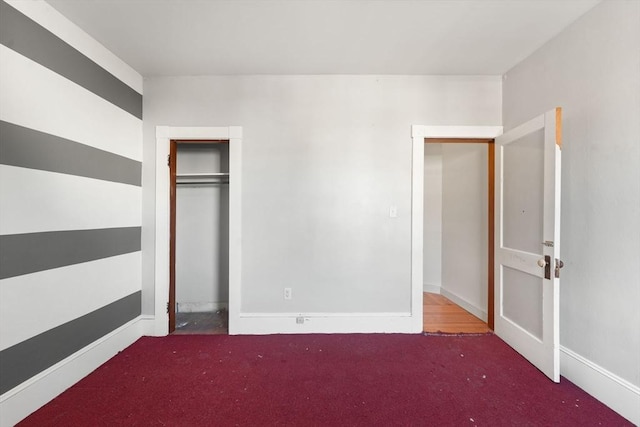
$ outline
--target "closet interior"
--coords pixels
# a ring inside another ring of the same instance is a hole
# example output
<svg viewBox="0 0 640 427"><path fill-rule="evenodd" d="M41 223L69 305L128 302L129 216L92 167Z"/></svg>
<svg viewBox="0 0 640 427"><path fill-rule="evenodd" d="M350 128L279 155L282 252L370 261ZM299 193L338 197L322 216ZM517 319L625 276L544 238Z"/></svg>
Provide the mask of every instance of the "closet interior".
<svg viewBox="0 0 640 427"><path fill-rule="evenodd" d="M175 145L174 241L175 247L173 302L169 303L175 311L174 326L176 334L219 334L228 332L229 222L229 142L180 142Z"/></svg>

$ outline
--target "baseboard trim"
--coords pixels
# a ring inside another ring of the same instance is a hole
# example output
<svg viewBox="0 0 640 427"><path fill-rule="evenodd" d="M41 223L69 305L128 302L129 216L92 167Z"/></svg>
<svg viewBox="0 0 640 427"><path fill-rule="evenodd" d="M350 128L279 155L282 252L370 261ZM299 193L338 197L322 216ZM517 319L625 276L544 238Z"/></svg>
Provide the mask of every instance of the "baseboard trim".
<svg viewBox="0 0 640 427"><path fill-rule="evenodd" d="M440 285L428 284L424 283L426 284L423 284L423 292L427 292L429 293L440 294L441 292L441 287Z"/></svg>
<svg viewBox="0 0 640 427"><path fill-rule="evenodd" d="M143 319L141 315L122 326L35 376L3 394L0 398L0 425L6 426L14 425L51 400L83 378L120 351L130 345L143 335Z"/></svg>
<svg viewBox="0 0 640 427"><path fill-rule="evenodd" d="M267 313L242 312L239 317L248 318L253 318L257 317L262 318L293 318L302 317L308 320L315 318L329 318L333 317L346 318L375 317L411 317L411 312L387 312L365 313L317 312L307 312L303 313L291 312Z"/></svg>
<svg viewBox="0 0 640 427"><path fill-rule="evenodd" d="M301 314L291 313L241 313L238 319L230 320L229 333L233 335L297 334L316 333L420 333L422 329L422 316L416 316L408 313L305 313Z"/></svg>
<svg viewBox="0 0 640 427"><path fill-rule="evenodd" d="M156 324L155 325L156 319L154 315L144 315L144 314L139 317L140 328L142 336L154 336Z"/></svg>
<svg viewBox="0 0 640 427"><path fill-rule="evenodd" d="M479 308L474 305L466 300L451 292L444 288L441 288L440 294L453 302L483 321L487 322L488 317L486 311Z"/></svg>
<svg viewBox="0 0 640 427"><path fill-rule="evenodd" d="M561 375L636 425L640 425L640 387L634 385L565 347L560 346L560 365Z"/></svg>

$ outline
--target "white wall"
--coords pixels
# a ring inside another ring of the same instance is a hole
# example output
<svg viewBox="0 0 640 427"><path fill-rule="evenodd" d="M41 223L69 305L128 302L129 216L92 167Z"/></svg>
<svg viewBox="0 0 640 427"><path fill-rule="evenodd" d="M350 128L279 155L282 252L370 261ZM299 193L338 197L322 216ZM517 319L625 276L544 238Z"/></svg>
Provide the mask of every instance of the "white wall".
<svg viewBox="0 0 640 427"><path fill-rule="evenodd" d="M229 258L229 184L215 183L203 184L177 185L176 192L176 312L201 312L212 311L228 306ZM229 172L229 144L178 144L177 153L177 174Z"/></svg>
<svg viewBox="0 0 640 427"><path fill-rule="evenodd" d="M562 214L561 225L562 257L565 263L561 278L560 341L563 348L561 373L636 423L640 422L640 243L640 1L608 1L600 4L539 50L505 75L503 92L505 130L557 106L563 107L563 124Z"/></svg>
<svg viewBox="0 0 640 427"><path fill-rule="evenodd" d="M243 210L242 291L241 310L246 313L373 313L408 312L410 308L411 125L417 123L469 125L500 124L501 80L493 77L342 76L241 76L237 77L179 77L145 79L144 181L143 272L145 310L153 311L153 230L154 192L155 126L216 126L239 125L243 127ZM283 300L283 287L293 288L293 300ZM389 218L389 206L397 206L398 218Z"/></svg>
<svg viewBox="0 0 640 427"><path fill-rule="evenodd" d="M424 165L424 201L423 252L423 280L425 292L441 293L442 279L442 144L425 144L424 149L425 156Z"/></svg>
<svg viewBox="0 0 640 427"><path fill-rule="evenodd" d="M477 316L486 321L487 317L487 270L488 196L487 177L488 149L487 144L443 144L442 151L443 164L442 193L442 293L449 298Z"/></svg>

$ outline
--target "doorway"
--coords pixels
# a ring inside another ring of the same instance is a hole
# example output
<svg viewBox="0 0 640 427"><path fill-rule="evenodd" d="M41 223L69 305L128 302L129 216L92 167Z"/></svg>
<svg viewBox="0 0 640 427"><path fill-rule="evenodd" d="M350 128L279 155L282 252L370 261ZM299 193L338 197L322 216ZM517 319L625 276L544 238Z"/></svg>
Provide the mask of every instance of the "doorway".
<svg viewBox="0 0 640 427"><path fill-rule="evenodd" d="M169 161L170 175L170 276L168 304L169 318L168 333L181 334L228 334L229 270L229 140L171 140Z"/></svg>
<svg viewBox="0 0 640 427"><path fill-rule="evenodd" d="M242 126L218 127L188 127L156 126L155 198L156 202L155 223L155 251L152 311L153 315L149 335L164 336L169 333L170 304L168 298L170 293L171 239L172 230L170 222L171 208L170 197L172 193L171 186L173 178L168 171L171 165L171 141L228 141L229 149L229 172L233 179L229 184L229 335L234 335L242 332L240 324L240 311L242 235L242 205L241 201L242 185Z"/></svg>
<svg viewBox="0 0 640 427"><path fill-rule="evenodd" d="M431 332L465 333L486 332L492 329L493 251L494 159L492 138L425 138L424 194L424 268L425 293L424 300L424 331Z"/></svg>
<svg viewBox="0 0 640 427"><path fill-rule="evenodd" d="M489 332L492 320L493 256L493 138L425 138L424 157L424 290L423 315L425 332L465 333Z"/></svg>
<svg viewBox="0 0 640 427"><path fill-rule="evenodd" d="M494 202L493 198L494 174L494 168L492 162L494 158L493 139L502 133L502 127L498 126L429 126L413 125L412 130L414 167L412 172L413 186L412 196L414 220L412 230L412 236L413 240L412 251L414 258L419 264L419 269L413 268L414 286L419 284L421 291L430 290L424 272L424 253L428 254L429 248L425 248L425 232L430 231L424 229L425 207L424 201L425 193L425 148L433 144L447 144L452 147L459 143L484 145L486 152L485 176L486 186L482 196L485 203L486 215L485 242L482 249L487 254L485 271L483 280L486 298L486 309L485 320L489 329L493 329L493 250L493 223L494 219L493 214ZM426 315L436 310L442 312L441 307L434 307L434 303L421 292L423 307L423 320L429 320ZM449 310L453 307L459 309L456 304L438 302Z"/></svg>

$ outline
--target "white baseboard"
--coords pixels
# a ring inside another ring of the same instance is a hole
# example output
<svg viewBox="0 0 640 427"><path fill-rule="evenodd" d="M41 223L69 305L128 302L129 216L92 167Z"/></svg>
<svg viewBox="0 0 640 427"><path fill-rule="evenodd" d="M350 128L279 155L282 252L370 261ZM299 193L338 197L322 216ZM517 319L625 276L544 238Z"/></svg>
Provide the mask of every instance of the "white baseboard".
<svg viewBox="0 0 640 427"><path fill-rule="evenodd" d="M636 425L640 425L640 388L619 377L567 348L560 346L560 365L561 375Z"/></svg>
<svg viewBox="0 0 640 427"><path fill-rule="evenodd" d="M441 292L441 286L436 284L430 284L424 283L423 286L423 292L433 293L436 294L440 294Z"/></svg>
<svg viewBox="0 0 640 427"><path fill-rule="evenodd" d="M142 336L154 336L155 329L156 325L156 321L155 316L151 315L144 315L144 314L139 317L140 328Z"/></svg>
<svg viewBox="0 0 640 427"><path fill-rule="evenodd" d="M230 317L229 324L229 334L234 335L291 334L322 333L418 333L422 332L422 317L420 309L420 316L412 316L410 312L404 313L307 313L303 314L289 313L241 313L239 318Z"/></svg>
<svg viewBox="0 0 640 427"><path fill-rule="evenodd" d="M14 425L70 387L119 352L130 345L143 335L145 319L138 317L84 348L0 396L0 426L10 426Z"/></svg>
<svg viewBox="0 0 640 427"><path fill-rule="evenodd" d="M228 308L228 302L179 302L175 305L177 305L176 312L184 313L205 312L213 312L219 310Z"/></svg>
<svg viewBox="0 0 640 427"><path fill-rule="evenodd" d="M488 316L486 310L477 307L471 303L455 294L449 291L442 287L440 294L442 295L472 314L487 323Z"/></svg>

